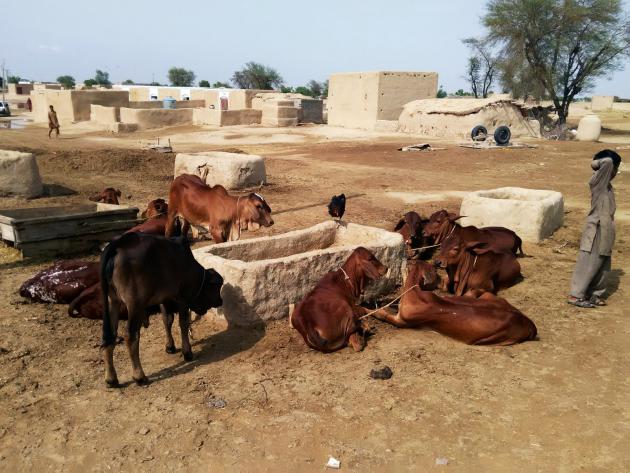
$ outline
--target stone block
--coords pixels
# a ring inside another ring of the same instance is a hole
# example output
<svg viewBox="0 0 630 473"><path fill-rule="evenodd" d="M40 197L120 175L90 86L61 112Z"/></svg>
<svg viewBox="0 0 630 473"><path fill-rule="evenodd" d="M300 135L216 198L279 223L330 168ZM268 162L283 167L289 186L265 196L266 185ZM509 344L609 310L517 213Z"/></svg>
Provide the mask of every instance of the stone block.
<svg viewBox="0 0 630 473"><path fill-rule="evenodd" d="M16 196L30 198L40 196L43 192L43 187L37 163L34 154L14 151L0 150L0 196Z"/></svg>
<svg viewBox="0 0 630 473"><path fill-rule="evenodd" d="M213 268L223 276L224 282L221 293L224 304L216 313L234 325L248 325L260 322L287 317L290 305L299 302L327 272L338 269L358 246L363 246L372 251L389 270L386 276L367 288L364 296L366 300L390 293L401 282L404 262L404 243L401 235L380 229L350 223L345 226L338 226L336 222L328 221L311 227L278 235L223 243L204 247L193 251L195 258L206 268Z"/></svg>
<svg viewBox="0 0 630 473"><path fill-rule="evenodd" d="M550 236L563 224L564 212L563 197L561 193L549 190L540 190L512 187L492 189L468 193L463 199L460 211L460 215L466 216L460 220L462 225L473 225L478 227L497 226L505 227L514 231L525 241L538 242Z"/></svg>
<svg viewBox="0 0 630 473"><path fill-rule="evenodd" d="M261 183L266 183L266 174L264 158L256 155L212 151L190 154L178 153L175 161L174 176L176 177L181 174L191 174L199 176L210 186L219 184L228 189L237 189L260 185Z"/></svg>

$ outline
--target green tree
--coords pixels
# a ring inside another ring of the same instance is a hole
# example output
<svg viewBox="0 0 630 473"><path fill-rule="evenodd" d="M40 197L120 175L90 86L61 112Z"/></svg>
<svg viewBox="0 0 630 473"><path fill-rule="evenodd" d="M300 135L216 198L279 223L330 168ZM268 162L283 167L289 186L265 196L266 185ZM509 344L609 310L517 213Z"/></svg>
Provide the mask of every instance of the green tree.
<svg viewBox="0 0 630 473"><path fill-rule="evenodd" d="M231 80L237 87L245 89L253 89L270 90L282 87L283 83L283 79L275 69L255 62L249 62L240 70L234 72Z"/></svg>
<svg viewBox="0 0 630 473"><path fill-rule="evenodd" d="M8 75L7 82L10 83L17 84L23 79L19 76L13 75L9 76Z"/></svg>
<svg viewBox="0 0 630 473"><path fill-rule="evenodd" d="M209 81L205 80L200 80L198 84L199 87L205 87L209 88L210 86L210 85Z"/></svg>
<svg viewBox="0 0 630 473"><path fill-rule="evenodd" d="M324 84L315 80L311 80L307 85L307 86L312 92L312 96L314 97L318 97L322 96L322 93L324 89Z"/></svg>
<svg viewBox="0 0 630 473"><path fill-rule="evenodd" d="M65 89L73 89L75 86L76 82L73 76L68 75L65 75L57 77L56 81L62 85Z"/></svg>
<svg viewBox="0 0 630 473"><path fill-rule="evenodd" d="M216 82L212 84L212 88L231 88L231 86L230 84L226 82L216 81Z"/></svg>
<svg viewBox="0 0 630 473"><path fill-rule="evenodd" d="M105 87L110 88L112 84L109 78L109 73L104 71L100 70L97 69L93 80L94 80L96 84Z"/></svg>
<svg viewBox="0 0 630 473"><path fill-rule="evenodd" d="M294 92L294 88L289 86L285 86L283 84L280 88L280 92L285 93L292 93Z"/></svg>
<svg viewBox="0 0 630 473"><path fill-rule="evenodd" d="M133 80L129 79L126 80L121 83L125 85L132 85L136 83Z"/></svg>
<svg viewBox="0 0 630 473"><path fill-rule="evenodd" d="M196 77L195 73L193 71L178 67L173 67L169 69L168 74L169 81L172 86L189 87L193 85Z"/></svg>
<svg viewBox="0 0 630 473"><path fill-rule="evenodd" d="M462 89L458 89L455 93L454 95L460 97L470 96L474 94L472 94L468 92L466 92Z"/></svg>
<svg viewBox="0 0 630 473"><path fill-rule="evenodd" d="M321 95L324 99L325 98L328 96L329 82L329 81L327 78L322 85L323 89Z"/></svg>
<svg viewBox="0 0 630 473"><path fill-rule="evenodd" d="M503 59L512 58L517 67L525 66L530 69L533 79L540 84L554 104L561 125L566 123L570 104L579 93L589 90L594 85L594 80L621 68L624 57L630 56L630 21L623 11L621 0L490 0L487 4L487 10L482 20L488 31L488 40L499 48Z"/></svg>
<svg viewBox="0 0 630 473"><path fill-rule="evenodd" d="M463 40L463 43L467 45L471 51L471 55L469 58L466 78L470 84L473 94L477 98L487 98L498 68L498 59L492 53L488 40L476 38L468 38Z"/></svg>
<svg viewBox="0 0 630 473"><path fill-rule="evenodd" d="M87 88L91 88L96 85L97 85L97 81L94 79L88 79L84 81L84 86Z"/></svg>
<svg viewBox="0 0 630 473"><path fill-rule="evenodd" d="M315 96L314 92L309 87L305 86L300 86L295 88L295 93L296 93L308 96L313 97Z"/></svg>
<svg viewBox="0 0 630 473"><path fill-rule="evenodd" d="M436 97L439 98L443 98L447 97L448 94L447 93L443 88L444 87L440 85L439 89L437 92Z"/></svg>
<svg viewBox="0 0 630 473"><path fill-rule="evenodd" d="M161 86L162 84L158 82L154 81L153 80L150 84L150 86Z"/></svg>

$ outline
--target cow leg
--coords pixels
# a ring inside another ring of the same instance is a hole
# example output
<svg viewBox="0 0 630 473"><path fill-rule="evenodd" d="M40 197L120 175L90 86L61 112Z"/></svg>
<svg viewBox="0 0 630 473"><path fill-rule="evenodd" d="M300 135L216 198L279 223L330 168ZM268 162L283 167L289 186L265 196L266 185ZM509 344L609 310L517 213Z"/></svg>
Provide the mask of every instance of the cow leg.
<svg viewBox="0 0 630 473"><path fill-rule="evenodd" d="M174 315L166 310L165 305L161 305L162 318L165 330L166 340L166 345L165 349L166 353L172 354L176 353L176 349L174 340L172 334L172 327L174 320Z"/></svg>
<svg viewBox="0 0 630 473"><path fill-rule="evenodd" d="M406 321L401 318L399 314L393 314L385 309L379 309L371 314L371 315L379 320L387 322L397 327L402 328L406 328L410 326Z"/></svg>
<svg viewBox="0 0 630 473"><path fill-rule="evenodd" d="M116 341L110 345L104 346L104 360L106 372L106 383L108 387L120 387L119 383L114 365L113 357ZM116 301L110 301L110 320L114 336L117 336L120 310L120 303Z"/></svg>
<svg viewBox="0 0 630 473"><path fill-rule="evenodd" d="M209 231L212 237L212 238L215 242L216 243L222 243L226 241L226 239L224 239L222 230L218 228L214 227Z"/></svg>
<svg viewBox="0 0 630 473"><path fill-rule="evenodd" d="M192 361L193 357L192 350L189 338L190 316L190 311L187 309L180 309L179 314L179 324L181 333L182 345L182 353L185 361Z"/></svg>
<svg viewBox="0 0 630 473"><path fill-rule="evenodd" d="M365 346L365 338L364 334L358 332L354 332L349 336L348 341L348 342L355 352L359 352L363 350Z"/></svg>
<svg viewBox="0 0 630 473"><path fill-rule="evenodd" d="M132 366L132 376L135 382L139 385L148 384L149 381L144 372L141 365L139 352L140 332L140 328L145 315L145 309L139 310L133 307L129 307L128 316L127 329L125 339L131 360Z"/></svg>
<svg viewBox="0 0 630 473"><path fill-rule="evenodd" d="M183 221L181 228L181 235L186 238L188 237L188 233L191 227L190 222L182 217L181 218L182 222Z"/></svg>

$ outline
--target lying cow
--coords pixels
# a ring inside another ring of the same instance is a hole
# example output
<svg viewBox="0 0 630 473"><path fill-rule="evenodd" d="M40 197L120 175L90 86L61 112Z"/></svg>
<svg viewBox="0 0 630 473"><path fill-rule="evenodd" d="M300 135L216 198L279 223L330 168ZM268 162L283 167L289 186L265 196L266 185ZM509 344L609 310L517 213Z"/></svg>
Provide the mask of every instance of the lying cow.
<svg viewBox="0 0 630 473"><path fill-rule="evenodd" d="M413 210L405 214L398 222L394 228L394 231L399 233L402 235L405 242L407 258L410 259L419 256L423 256L427 255L427 250L420 250L425 244L425 238L423 234L423 225L429 221L423 220L419 214Z"/></svg>
<svg viewBox="0 0 630 473"><path fill-rule="evenodd" d="M409 271L405 286L405 291L399 303L398 313L394 314L385 309L378 310L372 316L401 328L426 328L470 345L508 345L536 339L537 329L534 323L517 309L510 305L505 299L499 298L490 293L485 293L478 299L470 297L440 297L427 290L426 283L432 279L431 270L425 263L408 265Z"/></svg>
<svg viewBox="0 0 630 473"><path fill-rule="evenodd" d="M168 216L168 204L162 199L156 199L149 202L146 210L141 213L141 217L147 219L147 220L128 230L126 233L137 232L148 234L164 236L166 231ZM176 227L172 235L173 236L179 235L179 221L175 222Z"/></svg>
<svg viewBox="0 0 630 473"><path fill-rule="evenodd" d="M102 203L119 205L119 201L118 198L121 197L121 191L110 187L109 187L98 193L94 194L88 199L95 202L100 202Z"/></svg>
<svg viewBox="0 0 630 473"><path fill-rule="evenodd" d="M36 302L68 304L73 301L81 292L99 281L99 264L95 262L89 262L78 260L56 261L52 266L38 273L23 283L19 290L19 294Z"/></svg>
<svg viewBox="0 0 630 473"><path fill-rule="evenodd" d="M468 242L455 233L442 242L439 255L435 260L436 266L446 269L448 280L446 284L448 291L458 296L467 294L471 291L496 293L499 289L509 287L522 278L520 265L513 253L495 253L487 243L476 241Z"/></svg>
<svg viewBox="0 0 630 473"><path fill-rule="evenodd" d="M105 352L106 382L111 388L119 385L113 362L113 355L120 314L126 310L128 315L125 337L133 368L133 378L139 385L149 382L141 366L139 352L140 328L148 323L147 314L155 312L154 308L161 304L167 306L166 312L178 311L182 342L182 353L186 361L192 360L192 351L188 335L191 309L202 316L209 308L222 306L220 294L223 279L215 270L204 268L194 259L186 238L167 239L163 237L134 233L127 233L112 241L101 255L100 277L103 296L103 347Z"/></svg>
<svg viewBox="0 0 630 473"><path fill-rule="evenodd" d="M169 197L168 221L166 231L166 236L174 235L176 218L183 219L182 235L186 237L191 224L206 228L216 243L228 241L239 240L242 230L254 231L263 226L268 227L274 224L271 214L271 209L263 197L256 193L251 193L247 196L237 197L230 196L222 185L217 185L209 188L199 177L189 174L182 174L175 179L171 185Z"/></svg>
<svg viewBox="0 0 630 473"><path fill-rule="evenodd" d="M486 243L489 249L498 252L510 252L516 255L518 254L523 255L522 244L521 238L513 231L503 227L489 227L479 228L472 226L463 227L456 221L462 217L448 212L445 210L441 210L431 215L428 221L424 226L423 231L423 235L428 238L432 239L434 244L440 244L448 237L452 235L458 236L468 242L475 241Z"/></svg>
<svg viewBox="0 0 630 473"><path fill-rule="evenodd" d="M308 347L327 353L341 349L349 343L356 352L364 349L366 324L358 318L365 313L365 309L358 305L359 298L368 283L381 277L387 272L387 268L379 262L369 250L359 246L351 255L340 269L326 274L295 308L290 317L290 324L301 334Z"/></svg>

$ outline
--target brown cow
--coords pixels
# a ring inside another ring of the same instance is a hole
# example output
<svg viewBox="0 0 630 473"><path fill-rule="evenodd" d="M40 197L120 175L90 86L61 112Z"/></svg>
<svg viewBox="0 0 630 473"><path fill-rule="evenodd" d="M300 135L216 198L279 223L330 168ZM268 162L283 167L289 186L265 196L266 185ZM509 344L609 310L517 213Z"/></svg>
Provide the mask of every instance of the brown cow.
<svg viewBox="0 0 630 473"><path fill-rule="evenodd" d="M121 191L110 187L105 189L99 193L94 194L88 199L95 202L102 202L102 203L119 205L119 201L118 199L121 195Z"/></svg>
<svg viewBox="0 0 630 473"><path fill-rule="evenodd" d="M147 314L151 308L163 304L168 306L167 311L178 310L182 342L182 353L186 361L192 360L192 351L188 334L191 309L201 316L210 308L222 305L220 294L223 279L215 270L204 268L194 259L186 238L167 239L163 237L138 233L127 233L112 241L102 253L100 271L103 300L103 347L105 352L106 382L109 387L118 387L118 380L113 361L113 355L120 313L126 309L128 316L125 337L133 368L133 378L139 385L149 382L141 366L139 351L140 327L147 324Z"/></svg>
<svg viewBox="0 0 630 473"><path fill-rule="evenodd" d="M23 297L31 299L36 302L57 303L69 303L77 297L81 292L99 281L99 263L78 260L56 261L52 266L38 273L23 283L19 290L19 294Z"/></svg>
<svg viewBox="0 0 630 473"><path fill-rule="evenodd" d="M247 196L235 197L229 195L223 186L219 185L209 187L197 176L186 174L182 174L175 179L171 185L169 196L168 222L165 236L171 236L175 228L176 217L183 218L182 235L186 237L191 224L207 228L214 241L218 243L228 241L238 240L243 229L254 231L263 226L268 227L274 224L271 214L271 209L263 197L255 193L251 193Z"/></svg>
<svg viewBox="0 0 630 473"><path fill-rule="evenodd" d="M431 215L428 221L424 226L423 231L424 236L432 239L434 244L441 244L448 236L455 235L460 237L468 242L475 241L487 243L489 249L498 252L510 252L515 255L519 254L524 255L522 248L522 239L513 231L503 227L489 227L479 228L472 226L463 227L456 221L462 217L448 212L445 210L441 210Z"/></svg>
<svg viewBox="0 0 630 473"><path fill-rule="evenodd" d="M166 231L166 227L168 218L168 204L162 199L156 199L149 202L146 210L141 213L141 218L148 218L145 222L137 225L130 229L124 233L139 232L148 234L164 236ZM175 236L179 235L179 220L176 223L176 229L171 236Z"/></svg>
<svg viewBox="0 0 630 473"><path fill-rule="evenodd" d="M508 287L516 283L522 276L519 262L512 253L497 253L491 250L487 243L478 241L468 242L458 235L454 234L443 241L438 256L435 261L436 266L446 269L448 277L447 288L451 293L460 296L472 290L475 291L496 293L499 289Z"/></svg>
<svg viewBox="0 0 630 473"><path fill-rule="evenodd" d="M381 277L387 272L387 268L379 262L369 250L359 246L351 255L340 269L326 274L295 308L290 317L290 324L301 334L308 347L327 353L341 349L349 343L356 352L364 349L367 324L357 318L365 313L365 309L358 305L359 298L368 283Z"/></svg>
<svg viewBox="0 0 630 473"><path fill-rule="evenodd" d="M423 234L423 225L429 221L421 218L421 217L416 211L410 211L405 214L398 222L394 228L394 231L400 233L403 237L405 242L407 258L410 259L419 256L427 256L428 250L420 250L425 244L425 238Z"/></svg>
<svg viewBox="0 0 630 473"><path fill-rule="evenodd" d="M141 213L141 217L147 219L154 218L162 216L166 216L168 212L168 203L163 199L159 198L151 201L147 204L147 208Z"/></svg>
<svg viewBox="0 0 630 473"><path fill-rule="evenodd" d="M485 292L479 299L468 297L440 297L424 289L430 269L423 263L410 266L405 287L409 290L401 297L397 315L385 309L379 309L373 316L401 328L426 328L471 345L508 345L536 339L537 329L534 323L517 309L510 305L506 300Z"/></svg>

